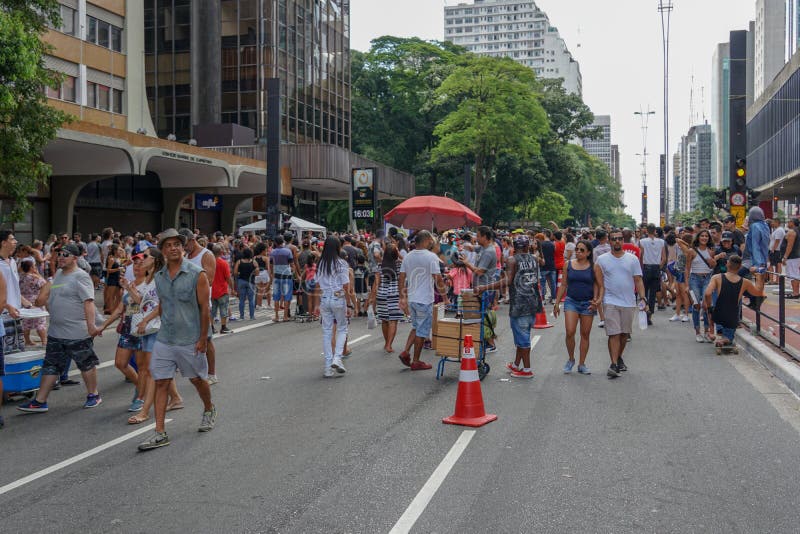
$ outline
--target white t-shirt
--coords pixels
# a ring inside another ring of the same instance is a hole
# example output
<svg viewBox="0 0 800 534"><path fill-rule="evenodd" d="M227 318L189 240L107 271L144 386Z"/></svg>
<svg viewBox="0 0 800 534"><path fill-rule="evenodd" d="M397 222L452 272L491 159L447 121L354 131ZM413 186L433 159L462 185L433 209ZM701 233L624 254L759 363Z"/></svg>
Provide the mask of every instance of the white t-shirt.
<svg viewBox="0 0 800 534"><path fill-rule="evenodd" d="M438 257L430 251L426 250L417 250L415 249L407 254L402 263L399 271L406 274L406 282L408 293L408 302L423 304L432 304L434 301L434 282L433 275L440 274L440 266Z"/></svg>
<svg viewBox="0 0 800 534"><path fill-rule="evenodd" d="M7 297L7 304L8 304L18 309L22 308L21 299L21 292L19 284L19 274L16 260L13 258L9 258L5 260L0 259L0 273L4 278L6 283Z"/></svg>
<svg viewBox="0 0 800 534"><path fill-rule="evenodd" d="M318 264L316 279L320 289L324 295L338 291L341 291L344 285L349 283L349 265L344 259L339 259L336 264L332 273L323 272Z"/></svg>
<svg viewBox="0 0 800 534"><path fill-rule="evenodd" d="M642 263L645 265L660 264L662 257L662 251L666 245L663 239L646 237L640 240L639 246L642 251Z"/></svg>
<svg viewBox="0 0 800 534"><path fill-rule="evenodd" d="M769 250L771 251L780 250L780 247L785 237L786 232L785 232L784 228L779 226L772 232L770 240ZM775 245L776 240L779 242Z"/></svg>
<svg viewBox="0 0 800 534"><path fill-rule="evenodd" d="M604 243L598 243L598 245L593 248L593 259L596 260L601 256L611 251L611 246L608 241Z"/></svg>
<svg viewBox="0 0 800 534"><path fill-rule="evenodd" d="M576 244L573 242L568 242L570 243L566 243L563 255L564 259L564 260L568 260L572 259L575 254Z"/></svg>
<svg viewBox="0 0 800 534"><path fill-rule="evenodd" d="M623 307L636 307L636 300L634 290L634 276L642 276L642 270L638 259L633 255L627 252L618 258L612 253L607 253L598 258L595 263L600 266L603 273L603 281L605 289L603 303Z"/></svg>

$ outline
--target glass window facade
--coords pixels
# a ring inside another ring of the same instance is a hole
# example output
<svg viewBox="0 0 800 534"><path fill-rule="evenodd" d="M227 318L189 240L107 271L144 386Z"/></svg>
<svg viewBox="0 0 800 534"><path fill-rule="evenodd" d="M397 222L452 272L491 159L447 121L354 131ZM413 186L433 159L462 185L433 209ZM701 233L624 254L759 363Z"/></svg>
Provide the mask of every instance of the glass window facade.
<svg viewBox="0 0 800 534"><path fill-rule="evenodd" d="M292 143L327 143L350 149L350 110L351 92L349 44L349 0L219 0L221 11L221 60L218 66L208 65L204 68L219 68L221 73L221 123L234 123L254 129L258 138L264 141L267 132L265 79L275 77L282 81L281 126L282 141ZM197 2L193 7L189 0L145 0L145 21L147 88L150 108L159 137L174 133L180 141L191 138L190 42L191 28L191 9L201 9Z"/></svg>
<svg viewBox="0 0 800 534"><path fill-rule="evenodd" d="M787 81L747 125L748 154L747 161L748 187L757 187L793 173L800 173L800 70L793 73Z"/></svg>

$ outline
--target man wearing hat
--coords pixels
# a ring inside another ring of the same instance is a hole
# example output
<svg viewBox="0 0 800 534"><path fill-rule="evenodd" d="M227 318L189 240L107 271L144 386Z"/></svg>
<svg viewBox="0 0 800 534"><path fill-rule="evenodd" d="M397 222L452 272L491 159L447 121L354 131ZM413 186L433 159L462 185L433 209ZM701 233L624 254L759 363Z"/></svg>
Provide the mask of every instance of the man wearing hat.
<svg viewBox="0 0 800 534"><path fill-rule="evenodd" d="M35 303L38 308L46 304L50 314L50 320L47 336L46 352L41 372L42 377L39 391L34 398L18 407L20 411L32 413L43 413L48 411L47 400L59 377L71 360L75 362L82 375L87 391L87 396L83 408L93 408L102 403L97 387L97 374L96 367L100 362L93 349L93 338L101 334L95 323L94 285L89 274L78 267L78 259L81 254L79 247L71 242L61 246L57 261L59 268L53 280L43 287Z"/></svg>
<svg viewBox="0 0 800 534"><path fill-rule="evenodd" d="M165 418L169 385L177 370L194 385L204 405L204 411L198 432L212 431L216 420L216 409L212 403L210 386L208 382L208 363L206 357L210 319L210 290L209 283L202 269L183 256L187 237L170 227L159 235L159 247L165 259L165 266L155 274L154 279L160 302L159 309L161 324L152 353L150 370L156 384L155 397L155 412L156 424L154 434L138 447L141 452L169 445L170 441L165 429Z"/></svg>

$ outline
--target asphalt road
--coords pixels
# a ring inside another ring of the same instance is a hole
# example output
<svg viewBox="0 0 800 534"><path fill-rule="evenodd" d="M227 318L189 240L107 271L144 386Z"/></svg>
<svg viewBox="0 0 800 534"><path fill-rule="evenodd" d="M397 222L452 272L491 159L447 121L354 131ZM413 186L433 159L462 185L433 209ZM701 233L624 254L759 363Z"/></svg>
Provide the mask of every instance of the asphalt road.
<svg viewBox="0 0 800 534"><path fill-rule="evenodd" d="M139 428L125 425L132 388L112 366L100 370L100 388L105 402L95 410L81 410L84 393L81 385L52 393L49 414L18 415L12 405L2 407L7 423L0 436L0 532L296 532L301 533L388 532L407 511L415 520L411 532L797 532L799 400L745 355L716 357L711 346L696 343L687 325L667 323L668 313L657 314L655 328L635 334L625 358L630 371L612 382L604 376L608 361L603 331L594 327L589 360L592 376L563 375L563 326L541 331L534 358L535 380L508 381L503 369L513 349L504 307L500 313L500 351L488 357L493 369L482 385L486 407L500 419L478 430L448 472L439 466L457 441L469 437L464 428L441 424L441 418L453 412L459 366L448 363L444 379L436 382L433 371L412 372L383 352L380 330L366 330L365 319L355 320L350 339L357 339L343 379L323 379L319 324L269 324L217 339L219 384L212 389L220 418L210 434L197 433L202 407L187 380L179 382L187 409L169 413L171 446L142 454L135 449L142 436L114 443ZM113 358L114 333L97 343L102 360ZM415 499L434 472L438 472L430 501ZM75 461L25 484L25 477L70 459ZM400 325L403 339L409 325Z"/></svg>

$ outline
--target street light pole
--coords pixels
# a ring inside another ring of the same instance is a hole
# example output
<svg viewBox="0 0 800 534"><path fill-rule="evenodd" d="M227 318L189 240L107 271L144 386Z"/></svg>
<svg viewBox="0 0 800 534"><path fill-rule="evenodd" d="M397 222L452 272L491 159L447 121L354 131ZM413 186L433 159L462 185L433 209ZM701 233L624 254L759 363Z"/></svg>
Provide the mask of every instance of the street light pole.
<svg viewBox="0 0 800 534"><path fill-rule="evenodd" d="M667 197L667 181L669 174L669 65L669 41L671 12L673 11L674 7L672 0L659 0L658 10L661 14L662 32L663 56L664 86L664 136L663 140L664 146L664 172L661 178L660 203L661 216L665 224L668 222L668 213L669 209Z"/></svg>
<svg viewBox="0 0 800 534"><path fill-rule="evenodd" d="M647 134L650 116L655 115L655 111L651 111L648 106L647 112L641 110L633 113L641 119L643 149L642 153L635 154L642 157L642 210L641 215L643 224L648 222L647 197Z"/></svg>

